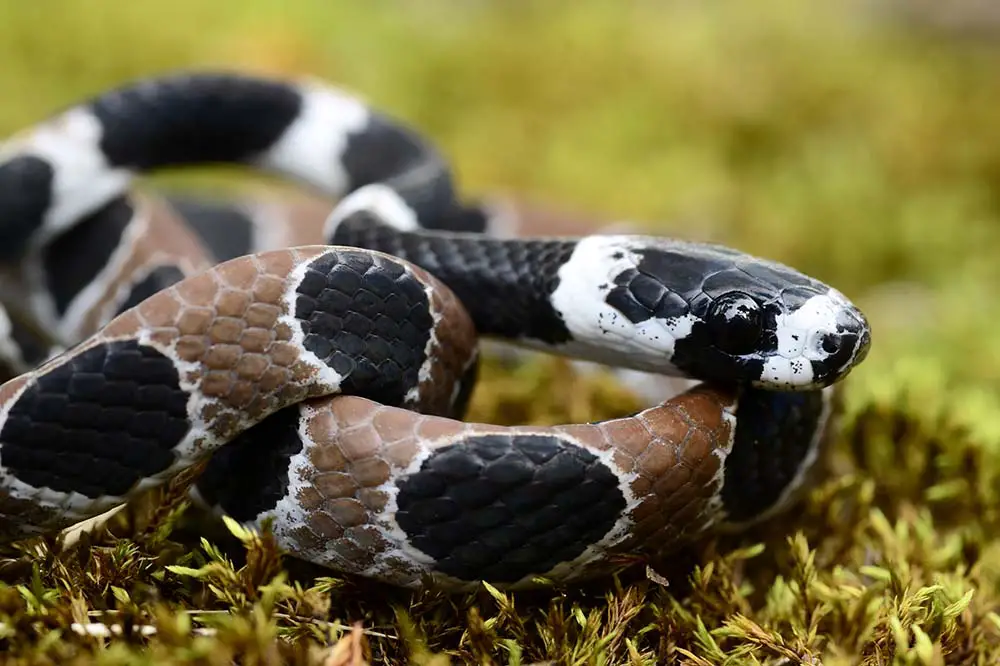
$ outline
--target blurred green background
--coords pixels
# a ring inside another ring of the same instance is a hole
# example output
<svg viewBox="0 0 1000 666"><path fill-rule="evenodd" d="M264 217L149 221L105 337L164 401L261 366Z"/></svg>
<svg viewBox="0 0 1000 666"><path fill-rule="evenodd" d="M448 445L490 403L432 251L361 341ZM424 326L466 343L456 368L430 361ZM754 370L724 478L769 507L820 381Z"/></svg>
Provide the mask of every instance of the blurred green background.
<svg viewBox="0 0 1000 666"><path fill-rule="evenodd" d="M873 353L852 380L872 390L901 385L943 395L1000 439L1000 419L982 423L983 406L993 409L1000 370L1000 296L1000 122L1000 40L938 30L861 0L812 3L791 0L686 2L484 1L337 2L330 0L187 0L127 2L112 0L46 0L0 3L0 130L10 133L93 93L141 76L189 67L223 67L290 75L307 74L338 82L423 131L450 156L467 193L509 191L611 219L639 220L657 232L717 240L794 265L840 288L863 305L875 327Z"/></svg>

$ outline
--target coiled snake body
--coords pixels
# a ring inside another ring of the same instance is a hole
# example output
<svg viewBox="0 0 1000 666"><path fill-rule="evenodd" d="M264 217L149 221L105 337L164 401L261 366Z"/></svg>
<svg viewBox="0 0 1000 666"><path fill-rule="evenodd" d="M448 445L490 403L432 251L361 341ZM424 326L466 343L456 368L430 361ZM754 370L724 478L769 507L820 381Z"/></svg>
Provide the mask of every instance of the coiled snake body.
<svg viewBox="0 0 1000 666"><path fill-rule="evenodd" d="M0 535L2 542L55 531L101 513L207 459L191 495L196 502L252 526L272 518L275 536L291 553L318 564L412 588L430 582L457 590L484 579L507 589L528 586L539 576L562 582L600 575L623 553L654 559L704 530L746 526L788 505L802 485L827 432L831 389L866 355L871 338L865 317L839 291L790 268L723 247L640 235L508 238L493 236L487 208L459 202L447 163L417 135L348 94L315 81L281 81L223 73L168 76L112 90L15 136L0 149L0 252L5 261L2 354L15 376L0 388ZM462 422L478 365L477 335L586 360L706 382L639 413L607 422L549 427L503 427ZM321 231L192 224L154 195L130 191L134 175L159 168L218 163L240 164L280 175L339 199ZM32 343L19 321L51 334L53 347Z"/></svg>

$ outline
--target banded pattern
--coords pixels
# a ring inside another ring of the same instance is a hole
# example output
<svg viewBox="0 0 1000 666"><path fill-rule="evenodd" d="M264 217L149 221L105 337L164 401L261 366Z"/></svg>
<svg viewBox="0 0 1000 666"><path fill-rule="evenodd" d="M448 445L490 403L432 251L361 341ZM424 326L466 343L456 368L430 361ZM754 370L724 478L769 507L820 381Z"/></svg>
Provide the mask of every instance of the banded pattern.
<svg viewBox="0 0 1000 666"><path fill-rule="evenodd" d="M191 492L198 506L255 526L273 518L276 538L291 553L319 564L401 585L464 589L484 578L509 589L533 585L539 575L562 583L608 572L621 554L656 559L706 530L744 528L794 502L829 433L835 385L865 358L871 339L866 319L842 293L789 267L716 245L613 231L524 233L524 216L490 202L462 203L445 160L419 135L351 95L318 81L281 81L228 73L179 74L132 84L97 96L13 137L0 148L0 300L0 352L11 380L0 387L0 542L57 530L110 509L200 463L207 463ZM685 381L690 388L626 419L547 428L474 424L461 420L478 375L478 335L531 349ZM282 206L237 206L133 191L132 177L161 167L233 163L281 175L338 203L304 196Z"/></svg>
<svg viewBox="0 0 1000 666"><path fill-rule="evenodd" d="M350 248L340 249L314 246L256 254L226 262L157 293L108 323L99 335L0 387L4 416L0 442L3 481L13 505L0 496L0 523L6 536L60 528L109 509L152 482L164 480L206 458L212 451L276 412L313 397L341 393L364 365L383 358L378 344L355 351L346 367L330 349L336 338L314 331L316 322L354 317L359 299L314 298L316 281L335 285L378 262L404 283L416 286L418 301L427 291L435 294L407 312L424 325L425 346L405 346L407 368L375 387L364 386L375 394L396 391L399 404L429 413L449 414L454 386L476 354L474 329L456 300L438 297L439 284L422 270L389 257ZM40 519L24 520L15 510L25 501L34 502ZM450 324L438 327L434 320L444 318Z"/></svg>

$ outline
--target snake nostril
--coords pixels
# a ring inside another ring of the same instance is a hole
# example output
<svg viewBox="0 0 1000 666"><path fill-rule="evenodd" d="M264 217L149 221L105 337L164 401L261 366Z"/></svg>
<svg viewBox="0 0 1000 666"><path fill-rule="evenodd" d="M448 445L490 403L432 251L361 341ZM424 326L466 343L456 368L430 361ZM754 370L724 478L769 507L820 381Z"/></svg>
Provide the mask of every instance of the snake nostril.
<svg viewBox="0 0 1000 666"><path fill-rule="evenodd" d="M821 340L821 349L828 354L835 354L840 349L841 343L841 337L833 334L825 334Z"/></svg>

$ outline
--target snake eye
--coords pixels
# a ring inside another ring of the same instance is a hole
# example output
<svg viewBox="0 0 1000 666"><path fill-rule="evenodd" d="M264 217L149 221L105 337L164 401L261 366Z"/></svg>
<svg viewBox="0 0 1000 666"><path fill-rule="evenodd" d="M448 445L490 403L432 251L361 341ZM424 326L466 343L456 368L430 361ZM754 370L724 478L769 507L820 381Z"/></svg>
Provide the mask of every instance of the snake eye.
<svg viewBox="0 0 1000 666"><path fill-rule="evenodd" d="M710 308L707 319L708 328L714 346L726 353L738 355L752 352L762 333L760 305L751 297L742 293L731 293L718 298Z"/></svg>

